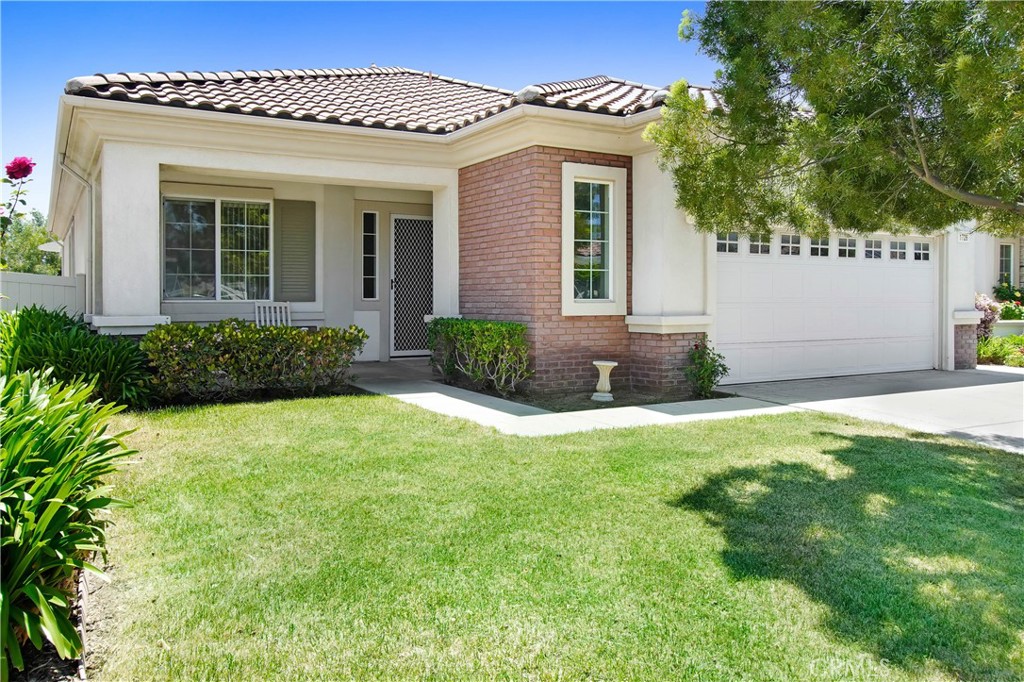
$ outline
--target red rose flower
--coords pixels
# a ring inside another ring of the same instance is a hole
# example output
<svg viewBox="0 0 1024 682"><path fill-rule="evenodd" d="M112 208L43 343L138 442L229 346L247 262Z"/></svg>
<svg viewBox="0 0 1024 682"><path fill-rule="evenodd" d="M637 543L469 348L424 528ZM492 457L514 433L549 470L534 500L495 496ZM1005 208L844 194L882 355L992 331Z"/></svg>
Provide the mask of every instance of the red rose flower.
<svg viewBox="0 0 1024 682"><path fill-rule="evenodd" d="M5 166L6 176L12 180L19 180L28 177L32 172L32 170L36 164L29 157L16 157Z"/></svg>

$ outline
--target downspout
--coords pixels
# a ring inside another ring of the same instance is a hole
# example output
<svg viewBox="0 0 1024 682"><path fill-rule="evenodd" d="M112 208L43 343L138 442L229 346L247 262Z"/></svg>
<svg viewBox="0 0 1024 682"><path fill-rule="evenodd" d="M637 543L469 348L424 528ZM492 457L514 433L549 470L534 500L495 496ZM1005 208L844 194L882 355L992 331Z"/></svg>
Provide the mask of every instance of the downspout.
<svg viewBox="0 0 1024 682"><path fill-rule="evenodd" d="M66 154L61 154L58 164L61 170L67 173L82 184L86 190L85 194L88 200L88 209L87 213L89 224L89 247L87 255L86 274L88 283L86 289L86 317L89 322L93 313L95 280L94 264L95 242L95 232L94 225L95 219L94 210L94 189L92 184L65 163Z"/></svg>

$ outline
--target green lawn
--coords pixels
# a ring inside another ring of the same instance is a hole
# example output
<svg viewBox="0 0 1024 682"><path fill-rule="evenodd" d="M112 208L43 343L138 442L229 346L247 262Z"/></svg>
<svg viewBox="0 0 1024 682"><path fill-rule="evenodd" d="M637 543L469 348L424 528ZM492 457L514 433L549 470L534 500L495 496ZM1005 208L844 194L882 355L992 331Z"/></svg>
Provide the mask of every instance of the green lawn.
<svg viewBox="0 0 1024 682"><path fill-rule="evenodd" d="M118 425L140 429L130 440L142 453L116 483L135 507L117 510L109 557L114 583L100 591L94 608L107 619L88 644L98 651L92 675L98 679L583 678L734 680L1018 679L1024 676L1024 458L881 425L808 413L537 439L514 438L379 397L350 396L123 415Z"/></svg>

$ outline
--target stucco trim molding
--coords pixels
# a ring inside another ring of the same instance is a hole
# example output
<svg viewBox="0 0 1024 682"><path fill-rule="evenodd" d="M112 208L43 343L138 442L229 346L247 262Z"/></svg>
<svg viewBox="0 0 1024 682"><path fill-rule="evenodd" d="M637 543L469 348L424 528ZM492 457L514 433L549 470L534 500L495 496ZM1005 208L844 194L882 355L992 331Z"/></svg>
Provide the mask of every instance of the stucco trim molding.
<svg viewBox="0 0 1024 682"><path fill-rule="evenodd" d="M972 310L954 310L952 314L952 319L956 325L977 325L981 321L983 314L979 311L971 309Z"/></svg>
<svg viewBox="0 0 1024 682"><path fill-rule="evenodd" d="M713 315L659 316L641 316L632 315L624 317L630 333L668 334L708 332L713 322Z"/></svg>

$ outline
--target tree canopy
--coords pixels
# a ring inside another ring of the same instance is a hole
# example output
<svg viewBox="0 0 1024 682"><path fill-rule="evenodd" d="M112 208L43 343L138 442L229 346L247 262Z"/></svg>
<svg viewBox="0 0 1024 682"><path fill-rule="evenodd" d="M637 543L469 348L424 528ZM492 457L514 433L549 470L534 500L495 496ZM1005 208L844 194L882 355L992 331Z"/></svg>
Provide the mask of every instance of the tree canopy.
<svg viewBox="0 0 1024 682"><path fill-rule="evenodd" d="M1007 2L736 2L710 0L703 18L684 13L680 29L681 40L698 39L701 51L722 65L713 85L723 106L709 109L702 98L689 97L685 80L675 84L661 117L646 133L659 149L661 162L674 176L678 204L692 216L699 230L717 232L763 233L779 227L812 234L833 230L849 232L932 232L962 221L977 221L977 228L1002 235L1024 233L1024 4Z"/></svg>
<svg viewBox="0 0 1024 682"><path fill-rule="evenodd" d="M58 253L39 251L39 246L53 240L53 236L46 230L46 218L37 209L26 215L18 214L12 220L4 251L8 271L53 275L59 275L61 271L61 257Z"/></svg>

